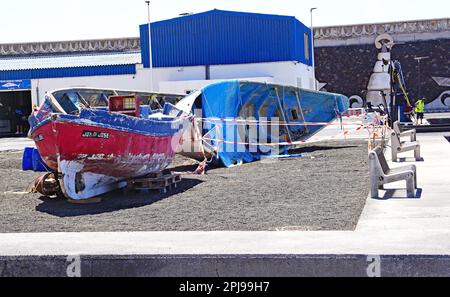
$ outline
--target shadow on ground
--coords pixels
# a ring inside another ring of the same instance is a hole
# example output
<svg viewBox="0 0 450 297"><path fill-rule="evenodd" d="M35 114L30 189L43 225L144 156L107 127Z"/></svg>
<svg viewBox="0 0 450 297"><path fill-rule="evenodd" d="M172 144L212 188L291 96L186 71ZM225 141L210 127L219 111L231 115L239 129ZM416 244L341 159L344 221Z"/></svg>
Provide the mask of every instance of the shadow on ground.
<svg viewBox="0 0 450 297"><path fill-rule="evenodd" d="M328 151L353 148L357 148L360 146L310 146L308 147L303 147L290 150L289 149L289 154L295 154L310 153L324 151Z"/></svg>
<svg viewBox="0 0 450 297"><path fill-rule="evenodd" d="M62 218L69 217L75 217L89 215L95 215L129 209L139 208L153 204L163 200L171 198L179 194L187 191L202 183L202 180L182 178L184 179L175 188L165 194L158 191L138 192L131 192L125 195L122 190L120 190L101 196L102 200L102 203L81 205L77 204L72 204L61 198L54 199L47 197L38 198L43 202L36 207L36 211L48 214Z"/></svg>
<svg viewBox="0 0 450 297"><path fill-rule="evenodd" d="M425 159L423 158L417 159L417 160L411 157L411 158L401 157L403 158L399 158L397 163L399 164L402 163L412 163L421 162L425 162Z"/></svg>
<svg viewBox="0 0 450 297"><path fill-rule="evenodd" d="M411 198L407 197L406 189L387 189L384 191L386 191L384 195L376 200L405 200L409 199L411 200L418 199L422 199L423 189L418 188L420 189L416 189L416 192L415 197Z"/></svg>

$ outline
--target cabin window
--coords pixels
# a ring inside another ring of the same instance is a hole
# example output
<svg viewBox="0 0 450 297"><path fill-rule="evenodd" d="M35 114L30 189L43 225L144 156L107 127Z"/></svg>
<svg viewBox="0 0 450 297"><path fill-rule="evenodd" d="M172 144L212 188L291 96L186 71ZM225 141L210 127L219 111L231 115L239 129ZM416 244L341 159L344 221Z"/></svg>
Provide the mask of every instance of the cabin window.
<svg viewBox="0 0 450 297"><path fill-rule="evenodd" d="M68 92L63 95L58 101L58 102L67 114L78 114L82 106L79 95L77 93L73 92Z"/></svg>
<svg viewBox="0 0 450 297"><path fill-rule="evenodd" d="M308 62L309 61L311 57L310 56L310 37L308 33L304 33L304 44L305 58Z"/></svg>

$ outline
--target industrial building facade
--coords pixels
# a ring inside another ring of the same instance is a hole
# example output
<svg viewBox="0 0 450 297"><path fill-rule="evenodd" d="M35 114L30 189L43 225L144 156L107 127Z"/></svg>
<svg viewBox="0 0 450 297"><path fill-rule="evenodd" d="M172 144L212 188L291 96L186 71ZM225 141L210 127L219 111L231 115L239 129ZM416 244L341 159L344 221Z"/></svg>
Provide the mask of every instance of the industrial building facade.
<svg viewBox="0 0 450 297"><path fill-rule="evenodd" d="M293 17L213 10L203 13L176 18L151 24L153 70L150 69L149 37L148 24L140 25L140 38L105 40L94 40L21 44L0 44L0 135L15 133L18 120L17 109L26 115L31 113L33 104L39 105L44 94L48 91L60 88L75 87L89 87L185 94L218 80L231 79L242 79L291 85L309 89L314 87L315 83L312 62L311 30Z"/></svg>

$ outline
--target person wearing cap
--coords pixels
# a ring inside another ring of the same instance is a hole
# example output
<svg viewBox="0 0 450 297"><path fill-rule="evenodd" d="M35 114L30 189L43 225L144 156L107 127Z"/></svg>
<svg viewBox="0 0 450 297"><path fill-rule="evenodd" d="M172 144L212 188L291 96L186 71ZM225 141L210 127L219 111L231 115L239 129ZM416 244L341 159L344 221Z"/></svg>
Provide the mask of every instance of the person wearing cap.
<svg viewBox="0 0 450 297"><path fill-rule="evenodd" d="M417 116L417 121L419 125L423 125L424 116L425 110L425 99L423 98L417 101L415 105L416 107L415 111Z"/></svg>

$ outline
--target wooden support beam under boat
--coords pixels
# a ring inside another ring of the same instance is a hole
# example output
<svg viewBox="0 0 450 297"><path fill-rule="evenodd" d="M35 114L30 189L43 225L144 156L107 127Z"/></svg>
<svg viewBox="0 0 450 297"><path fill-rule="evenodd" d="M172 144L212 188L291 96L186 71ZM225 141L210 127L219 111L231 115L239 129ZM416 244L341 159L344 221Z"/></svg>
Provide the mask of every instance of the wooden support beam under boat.
<svg viewBox="0 0 450 297"><path fill-rule="evenodd" d="M71 204L78 205L85 205L98 204L102 202L102 199L97 197L94 198L93 198L82 200L77 200L69 199L68 197L67 201Z"/></svg>

